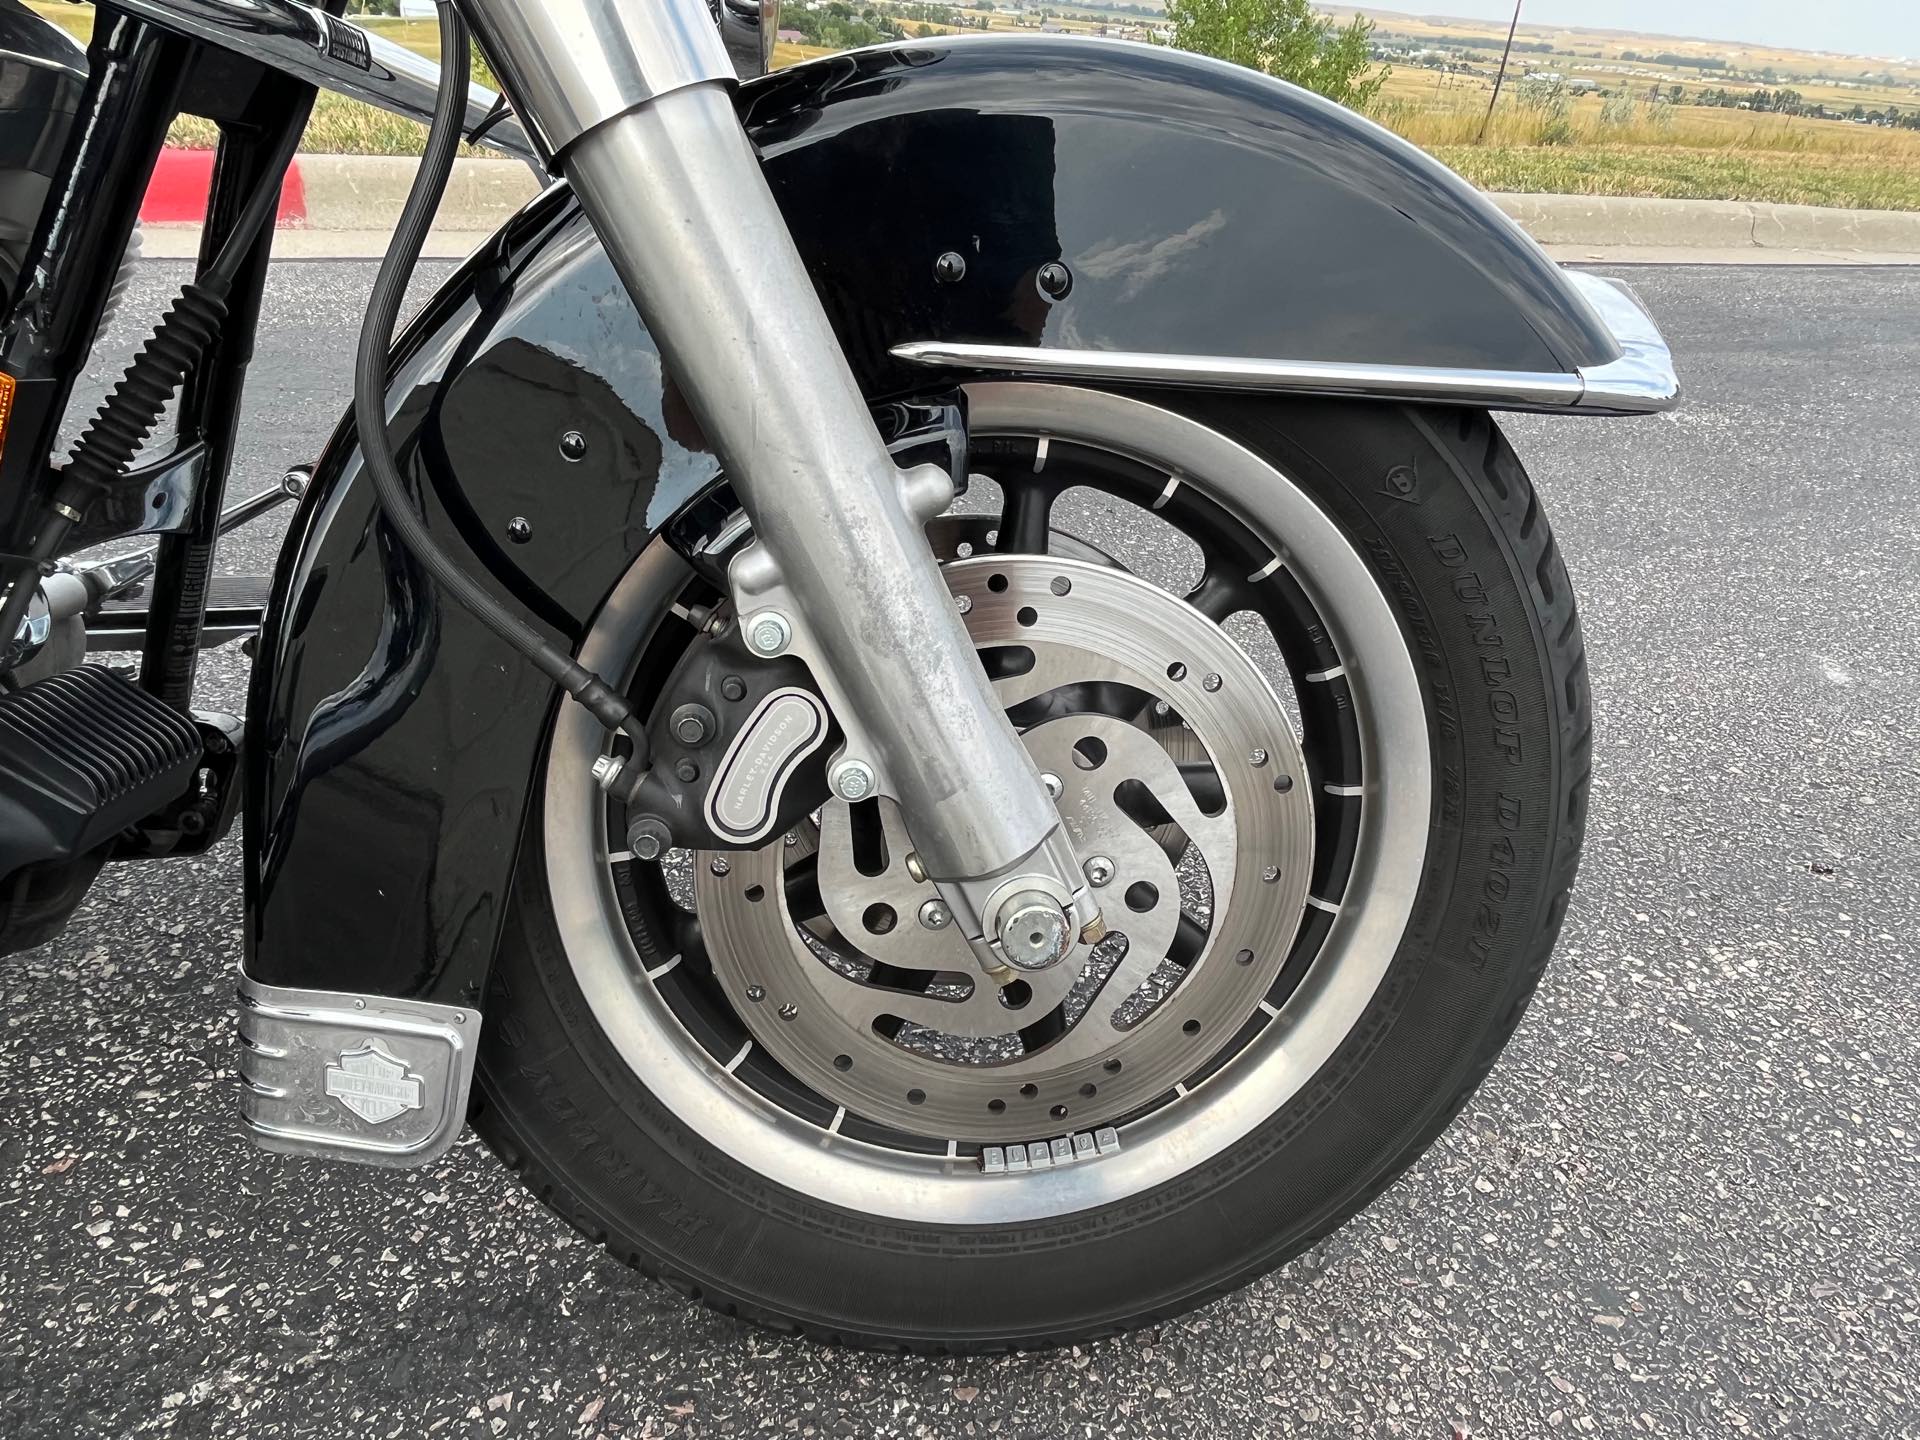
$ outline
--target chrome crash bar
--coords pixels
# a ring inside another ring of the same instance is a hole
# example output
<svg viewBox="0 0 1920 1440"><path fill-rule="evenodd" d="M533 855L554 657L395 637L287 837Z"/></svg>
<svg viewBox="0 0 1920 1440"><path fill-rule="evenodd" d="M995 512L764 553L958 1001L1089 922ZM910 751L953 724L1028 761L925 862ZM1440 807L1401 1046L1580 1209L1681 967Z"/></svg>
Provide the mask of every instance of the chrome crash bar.
<svg viewBox="0 0 1920 1440"><path fill-rule="evenodd" d="M1566 276L1612 334L1622 354L1612 362L1563 372L1523 372L1272 359L1121 352L939 342L912 342L893 347L895 358L928 366L1143 384L1159 384L1484 406L1493 409L1545 410L1594 415L1628 415L1660 412L1675 406L1681 392L1668 345L1632 290L1625 283L1571 270Z"/></svg>

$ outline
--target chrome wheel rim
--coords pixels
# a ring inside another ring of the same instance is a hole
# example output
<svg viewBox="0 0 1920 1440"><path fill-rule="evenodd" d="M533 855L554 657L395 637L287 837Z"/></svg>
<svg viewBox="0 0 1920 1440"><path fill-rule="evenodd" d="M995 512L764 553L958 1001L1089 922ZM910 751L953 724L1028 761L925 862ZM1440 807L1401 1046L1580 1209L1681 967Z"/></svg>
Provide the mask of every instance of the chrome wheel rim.
<svg viewBox="0 0 1920 1440"><path fill-rule="evenodd" d="M1204 494L1259 540L1271 558L1251 579L1285 571L1311 601L1337 656L1352 719L1352 769L1313 800L1358 811L1339 897L1310 896L1318 936L1309 966L1231 1059L1132 1118L1124 1117L1077 1153L1071 1116L1031 1138L1032 1165L994 1166L980 1143L1005 1133L988 1127L907 1149L825 1116L806 1117L742 1081L736 1057L703 1049L660 992L678 957L644 952L623 920L603 798L590 776L605 739L590 718L567 706L559 714L547 773L544 820L549 883L556 921L575 979L604 1034L656 1099L709 1144L777 1184L846 1209L894 1219L947 1224L1001 1224L1040 1220L1117 1201L1177 1178L1246 1137L1306 1087L1355 1027L1377 990L1407 925L1426 852L1432 785L1425 715L1410 653L1386 598L1358 554L1313 500L1260 456L1194 421L1137 400L1065 387L1012 382L978 385L968 391L974 437L1032 437L1109 452ZM583 661L602 673L630 672L663 595L685 574L679 558L655 546L617 587L583 648ZM739 977L726 982L751 1006Z"/></svg>

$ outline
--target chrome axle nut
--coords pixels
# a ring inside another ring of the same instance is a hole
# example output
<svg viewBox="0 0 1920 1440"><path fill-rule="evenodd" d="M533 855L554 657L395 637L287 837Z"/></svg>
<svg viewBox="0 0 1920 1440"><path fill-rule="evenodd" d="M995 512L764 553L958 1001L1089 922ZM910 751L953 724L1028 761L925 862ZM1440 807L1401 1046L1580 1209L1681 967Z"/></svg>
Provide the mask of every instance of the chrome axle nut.
<svg viewBox="0 0 1920 1440"><path fill-rule="evenodd" d="M834 767L830 779L833 790L841 798L850 802L860 801L872 794L875 786L875 777L872 769L866 762L858 760L844 760Z"/></svg>
<svg viewBox="0 0 1920 1440"><path fill-rule="evenodd" d="M786 617L777 611L762 611L751 617L744 628L748 647L760 656L772 658L785 652L792 640L792 627Z"/></svg>
<svg viewBox="0 0 1920 1440"><path fill-rule="evenodd" d="M1037 891L1024 891L1010 898L1002 910L998 928L998 937L1008 962L1017 969L1032 971L1048 968L1063 958L1071 944L1072 930L1065 913L1052 897Z"/></svg>

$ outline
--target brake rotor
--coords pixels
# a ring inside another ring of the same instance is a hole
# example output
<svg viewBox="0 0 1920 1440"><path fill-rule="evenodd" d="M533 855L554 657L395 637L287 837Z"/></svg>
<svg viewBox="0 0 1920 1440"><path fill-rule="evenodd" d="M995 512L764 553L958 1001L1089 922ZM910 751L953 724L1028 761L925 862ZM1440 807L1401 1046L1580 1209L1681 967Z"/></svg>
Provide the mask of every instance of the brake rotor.
<svg viewBox="0 0 1920 1440"><path fill-rule="evenodd" d="M1118 568L1050 555L985 555L943 567L971 635L1042 773L1059 779L1058 808L1080 859L1110 876L1097 890L1109 935L1096 946L1077 945L1061 963L1002 987L987 978L953 925L938 926L937 889L909 872L910 839L891 801L860 817L836 799L819 814L817 832L695 865L695 901L712 967L751 1036L800 1080L849 1114L923 1138L997 1144L1092 1129L1169 1095L1234 1043L1276 983L1306 906L1312 866L1313 808L1299 741L1271 685L1239 645L1196 608ZM817 883L818 899L796 917L794 900Z"/></svg>

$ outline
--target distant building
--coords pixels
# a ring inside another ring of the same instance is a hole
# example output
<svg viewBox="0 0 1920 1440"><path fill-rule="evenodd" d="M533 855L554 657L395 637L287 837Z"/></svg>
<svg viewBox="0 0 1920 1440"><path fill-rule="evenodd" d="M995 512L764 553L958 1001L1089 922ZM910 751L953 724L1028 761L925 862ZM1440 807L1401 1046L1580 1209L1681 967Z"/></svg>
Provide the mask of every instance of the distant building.
<svg viewBox="0 0 1920 1440"><path fill-rule="evenodd" d="M789 28L782 28L777 31L777 40L782 43L807 44L807 38L803 32Z"/></svg>
<svg viewBox="0 0 1920 1440"><path fill-rule="evenodd" d="M398 7L398 14L404 18L413 18L432 19L437 17L437 6L434 0L400 0Z"/></svg>

